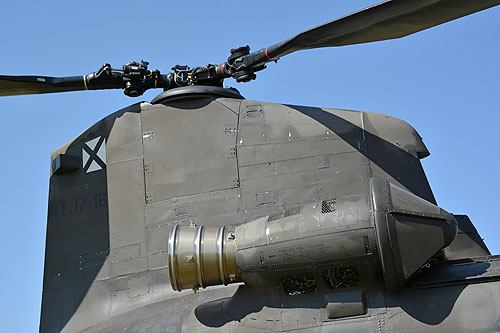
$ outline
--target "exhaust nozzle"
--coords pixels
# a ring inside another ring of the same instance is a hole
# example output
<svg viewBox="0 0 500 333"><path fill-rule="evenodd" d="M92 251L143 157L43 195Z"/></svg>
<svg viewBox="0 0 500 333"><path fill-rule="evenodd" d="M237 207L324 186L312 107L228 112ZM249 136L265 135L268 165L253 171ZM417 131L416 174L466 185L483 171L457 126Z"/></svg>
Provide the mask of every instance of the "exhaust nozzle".
<svg viewBox="0 0 500 333"><path fill-rule="evenodd" d="M171 284L174 290L179 291L186 289L197 289L215 285L226 285L230 283L241 282L240 273L236 261L236 246L234 232L236 228L228 226L215 227L201 226L183 226L175 225L172 229L169 236L168 249L169 272L170 276Z"/></svg>

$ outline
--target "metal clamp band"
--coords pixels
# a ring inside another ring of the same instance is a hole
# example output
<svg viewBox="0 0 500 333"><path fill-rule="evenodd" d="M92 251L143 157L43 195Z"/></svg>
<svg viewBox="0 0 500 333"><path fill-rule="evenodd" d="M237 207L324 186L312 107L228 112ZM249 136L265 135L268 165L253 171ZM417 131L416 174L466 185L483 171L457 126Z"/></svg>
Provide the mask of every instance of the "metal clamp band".
<svg viewBox="0 0 500 333"><path fill-rule="evenodd" d="M172 287L176 291L180 291L182 290L179 285L177 278L177 257L176 257L178 237L177 236L179 226L177 223L171 230L170 232L168 244L169 271L170 278Z"/></svg>
<svg viewBox="0 0 500 333"><path fill-rule="evenodd" d="M219 228L217 236L218 259L219 271L219 276L221 281L223 285L227 285L228 283L226 280L225 276L224 257L223 259L224 247L224 238L225 226L223 226Z"/></svg>
<svg viewBox="0 0 500 333"><path fill-rule="evenodd" d="M195 253L196 259L195 261L197 265L197 270L198 282L200 286L200 287L205 288L206 286L205 280L204 278L202 261L203 261L202 255L203 235L204 227L203 225L198 227L195 238Z"/></svg>

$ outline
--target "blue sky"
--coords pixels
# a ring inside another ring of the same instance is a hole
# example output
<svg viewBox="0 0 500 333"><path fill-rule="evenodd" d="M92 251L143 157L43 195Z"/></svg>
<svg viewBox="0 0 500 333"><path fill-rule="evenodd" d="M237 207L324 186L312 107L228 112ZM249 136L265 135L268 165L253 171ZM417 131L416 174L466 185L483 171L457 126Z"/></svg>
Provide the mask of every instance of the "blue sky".
<svg viewBox="0 0 500 333"><path fill-rule="evenodd" d="M417 129L431 153L423 165L439 205L450 212L469 215L493 253L500 253L500 240L496 209L500 204L498 125L500 118L499 82L500 72L498 33L500 29L500 8L494 8L402 39L363 45L303 51L285 57L257 75L257 81L240 85L229 79L226 84L236 86L246 98L271 102L361 110L390 114L409 122ZM270 1L157 1L88 1L84 2L64 1L20 1L4 2L0 11L0 74L33 74L57 76L82 75L96 70L106 61L117 67L134 60L148 60L153 68L166 72L175 64L201 65L225 61L231 48L248 44L255 50L285 39L301 31L377 2L353 0L284 2ZM0 140L2 144L0 210L2 263L0 315L3 331L32 332L38 329L41 296L49 175L50 153L111 112L141 100L150 100L160 91L150 91L139 99L132 99L115 90L0 98Z"/></svg>

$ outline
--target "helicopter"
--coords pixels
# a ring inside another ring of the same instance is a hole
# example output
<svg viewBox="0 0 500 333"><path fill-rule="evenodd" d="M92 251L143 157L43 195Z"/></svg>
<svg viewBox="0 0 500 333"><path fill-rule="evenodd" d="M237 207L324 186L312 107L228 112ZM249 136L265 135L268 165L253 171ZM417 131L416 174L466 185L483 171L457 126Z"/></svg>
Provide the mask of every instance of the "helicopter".
<svg viewBox="0 0 500 333"><path fill-rule="evenodd" d="M98 199L93 198L92 200L98 200L96 201L95 201L97 205L97 201L98 203L100 199L98 196ZM259 113L261 111L256 110L251 112L255 112ZM201 290L197 295L202 295L202 294ZM229 131L231 131L230 127L229 126ZM266 111L264 110L263 112L265 113ZM198 223L196 220L195 223ZM98 141L97 144L99 144ZM83 150L82 153L83 155ZM293 135L292 136L293 138ZM293 142L293 139L292 140ZM109 149L108 150L109 152ZM87 258L88 260L88 257Z"/></svg>

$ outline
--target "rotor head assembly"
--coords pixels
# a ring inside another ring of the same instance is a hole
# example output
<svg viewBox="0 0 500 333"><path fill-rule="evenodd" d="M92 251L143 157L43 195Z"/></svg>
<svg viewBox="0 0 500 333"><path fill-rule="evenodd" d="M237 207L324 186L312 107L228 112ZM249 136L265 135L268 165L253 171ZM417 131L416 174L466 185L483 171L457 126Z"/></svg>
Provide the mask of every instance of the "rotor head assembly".
<svg viewBox="0 0 500 333"><path fill-rule="evenodd" d="M427 1L405 0L387 0L366 9L323 24L300 33L288 39L253 52L248 45L232 49L226 61L220 64L211 64L199 67L175 66L172 73L162 74L157 70L150 70L146 61L128 63L121 69L113 69L109 64L105 64L96 72L81 76L58 77L36 76L16 76L0 75L0 96L50 93L85 90L122 89L127 96L136 97L141 96L147 89L160 88L167 90L179 87L197 85L222 86L225 78L233 78L238 82L246 82L256 79L256 72L266 69L266 63L277 60L281 57L300 50L358 44L400 38L435 26L500 4L500 0L483 0L467 1L445 0Z"/></svg>

